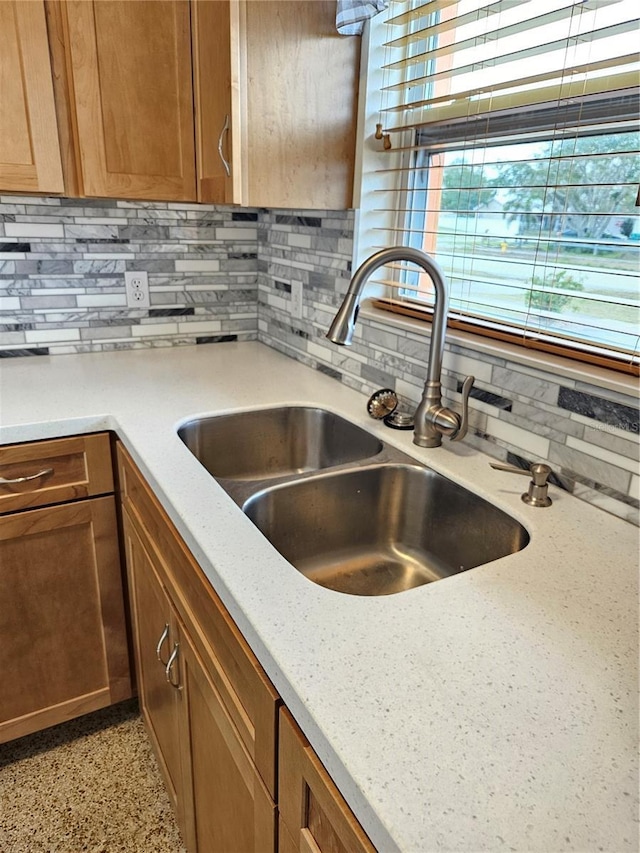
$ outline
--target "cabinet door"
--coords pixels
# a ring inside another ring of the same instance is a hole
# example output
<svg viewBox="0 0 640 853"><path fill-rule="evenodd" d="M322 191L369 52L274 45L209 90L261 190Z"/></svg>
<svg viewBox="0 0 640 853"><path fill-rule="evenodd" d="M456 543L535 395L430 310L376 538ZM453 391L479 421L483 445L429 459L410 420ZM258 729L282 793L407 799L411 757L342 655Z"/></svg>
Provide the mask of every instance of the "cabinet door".
<svg viewBox="0 0 640 853"><path fill-rule="evenodd" d="M190 17L189 0L148 0L144 3L125 0L67 0L64 6L72 81L71 85L80 155L84 195L139 199L196 200Z"/></svg>
<svg viewBox="0 0 640 853"><path fill-rule="evenodd" d="M237 91L237 75L232 74L232 64L237 57L232 57L231 30L236 27L237 4L232 5L228 0L191 0L196 136L196 151L198 186L198 201L212 203L230 203L240 200L238 182L240 164L232 154L233 143L232 126L238 119L232 115L232 90Z"/></svg>
<svg viewBox="0 0 640 853"><path fill-rule="evenodd" d="M281 708L280 715L279 774L279 805L281 822L285 825L286 832L282 834L280 842L280 853L376 853L375 849L311 747L287 710Z"/></svg>
<svg viewBox="0 0 640 853"><path fill-rule="evenodd" d="M126 554L132 604L139 698L148 733L152 742L183 837L187 838L185 819L186 806L182 780L183 774L181 727L183 692L173 686L179 677L177 673L180 663L175 652L178 641L175 618L169 601L162 586L156 576L149 553L131 520L125 511L123 518ZM173 653L171 675L175 679L172 684L167 677L167 666Z"/></svg>
<svg viewBox="0 0 640 853"><path fill-rule="evenodd" d="M351 207L354 168L359 39L339 37L335 29L335 3L331 0L192 0L196 130L199 188L199 200L268 207L327 209Z"/></svg>
<svg viewBox="0 0 640 853"><path fill-rule="evenodd" d="M246 750L274 799L277 785L276 770L276 739L280 698L225 608L143 477L123 447L118 445L120 487L126 512L135 524L152 559L158 577L167 590L178 615L187 628L190 638L207 670L208 676L221 697Z"/></svg>
<svg viewBox="0 0 640 853"><path fill-rule="evenodd" d="M240 0L240 62L244 76L240 106L242 167L245 172L242 203L260 207L340 209L351 207L352 200L360 39L340 36L335 29L335 3L331 0L269 0Z"/></svg>
<svg viewBox="0 0 640 853"><path fill-rule="evenodd" d="M181 634L180 647L182 659L182 685L187 701L187 725L189 734L191 761L191 783L193 795L196 849L202 853L275 853L276 809L227 711L224 703L183 629Z"/></svg>
<svg viewBox="0 0 640 853"><path fill-rule="evenodd" d="M0 10L0 188L9 191L60 193L64 190L44 7L42 0L23 2L16 0L1 0Z"/></svg>
<svg viewBox="0 0 640 853"><path fill-rule="evenodd" d="M130 697L131 689L114 500L112 496L0 516L0 636L2 640L2 679L4 687L0 692L0 742L21 736Z"/></svg>
<svg viewBox="0 0 640 853"><path fill-rule="evenodd" d="M297 853L298 849L295 842L281 816L278 825L278 853Z"/></svg>

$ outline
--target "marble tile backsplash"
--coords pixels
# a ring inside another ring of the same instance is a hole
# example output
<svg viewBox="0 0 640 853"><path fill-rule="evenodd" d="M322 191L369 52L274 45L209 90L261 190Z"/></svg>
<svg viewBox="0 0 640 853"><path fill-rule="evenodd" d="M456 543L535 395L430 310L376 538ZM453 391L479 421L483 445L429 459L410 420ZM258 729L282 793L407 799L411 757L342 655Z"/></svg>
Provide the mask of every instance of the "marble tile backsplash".
<svg viewBox="0 0 640 853"><path fill-rule="evenodd" d="M396 328L361 316L352 348L336 348L323 337L347 287L351 271L354 219L353 211L240 210L206 205L77 200L4 196L0 201L0 356L37 355L256 339L367 394L381 387L393 387L408 406L419 401L428 359L427 334ZM547 461L557 473L556 482L579 497L639 525L639 416L637 399L448 343L442 370L446 402L459 404L462 379L471 372L477 377L470 401L471 427L466 442L495 457L523 466L529 461ZM151 309L126 308L124 270L148 271ZM302 316L294 316L292 294L298 283L303 284Z"/></svg>
<svg viewBox="0 0 640 853"><path fill-rule="evenodd" d="M257 331L256 269L257 212L201 205L4 196L0 200L0 356L41 355L254 339ZM124 271L148 271L151 309L127 308Z"/></svg>
<svg viewBox="0 0 640 853"><path fill-rule="evenodd" d="M471 428L465 441L493 456L525 468L530 461L547 461L556 473L554 482L581 498L639 525L640 488L639 465L639 415L637 398L571 380L447 342L443 370L443 381L446 403L459 405L462 381L468 373L477 377L470 401ZM428 356L427 336L391 326L360 316L351 348L334 347L324 336L348 284L351 271L353 212L319 214L270 211L260 214L258 260L259 340L367 394L381 387L392 387L406 404L418 404L422 391ZM293 281L303 282L303 317L293 317L291 293Z"/></svg>

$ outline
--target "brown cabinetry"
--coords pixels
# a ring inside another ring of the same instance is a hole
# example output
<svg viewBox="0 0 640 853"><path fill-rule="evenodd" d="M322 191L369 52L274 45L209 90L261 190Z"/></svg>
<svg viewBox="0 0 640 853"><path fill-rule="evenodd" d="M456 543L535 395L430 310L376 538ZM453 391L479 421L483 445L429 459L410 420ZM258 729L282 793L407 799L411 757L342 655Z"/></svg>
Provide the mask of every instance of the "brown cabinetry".
<svg viewBox="0 0 640 853"><path fill-rule="evenodd" d="M153 0L149 2L131 2L127 0L67 0L61 5L67 48L67 64L72 115L77 142L83 195L138 199L195 200L194 111L191 75L190 9L188 0Z"/></svg>
<svg viewBox="0 0 640 853"><path fill-rule="evenodd" d="M194 71L201 200L264 207L338 209L351 207L352 197L360 39L340 37L335 28L335 3L331 0L268 0L193 0Z"/></svg>
<svg viewBox="0 0 640 853"><path fill-rule="evenodd" d="M196 201L257 206L333 209L349 207L352 201L359 39L340 37L335 30L334 0L155 0L46 0L47 23L43 0L0 2L0 53L3 57L0 108L0 190L151 200Z"/></svg>
<svg viewBox="0 0 640 853"><path fill-rule="evenodd" d="M43 0L1 0L0 10L0 189L13 192L61 193L64 188L57 128L52 76L49 58L45 13Z"/></svg>
<svg viewBox="0 0 640 853"><path fill-rule="evenodd" d="M139 694L143 714L187 848L197 853L370 853L375 850L289 713L241 634L128 454L118 446L119 481ZM132 695L108 433L1 447L0 452L0 614L5 691L0 692L0 743L131 697Z"/></svg>
<svg viewBox="0 0 640 853"><path fill-rule="evenodd" d="M0 448L0 608L0 634L3 646L3 681L7 688L0 692L0 743L131 697L131 689L114 496L108 434Z"/></svg>
<svg viewBox="0 0 640 853"><path fill-rule="evenodd" d="M221 696L209 675L206 667L191 643L187 632L183 629L180 634L181 686L186 697L188 744L191 766L190 786L192 791L195 847L198 851L237 851L241 853L274 853L276 836L276 807L250 756Z"/></svg>
<svg viewBox="0 0 640 853"><path fill-rule="evenodd" d="M281 827L279 853L376 853L372 845L333 782L288 711L283 708L280 713L279 742L279 806Z"/></svg>
<svg viewBox="0 0 640 853"><path fill-rule="evenodd" d="M0 447L0 513L54 504L113 492L113 478L109 438L105 433L25 443Z"/></svg>
<svg viewBox="0 0 640 853"><path fill-rule="evenodd" d="M233 168L241 173L234 184L235 202L261 207L343 209L352 206L360 38L339 36L335 27L335 3L331 0L304 0L292 3L287 0L240 0L238 8L239 21L232 34L238 59L239 86L233 88Z"/></svg>
<svg viewBox="0 0 640 853"><path fill-rule="evenodd" d="M169 789L187 849L203 853L234 851L241 853L272 853L275 849L276 739L278 695L171 523L122 447L118 451L128 569L132 596L137 668L143 713Z"/></svg>
<svg viewBox="0 0 640 853"><path fill-rule="evenodd" d="M191 7L194 96L196 106L195 119L198 200L202 202L236 204L242 203L241 164L233 149L234 142L240 139L238 100L240 83L237 44L231 35L239 30L238 0L192 0Z"/></svg>
<svg viewBox="0 0 640 853"><path fill-rule="evenodd" d="M134 642L140 705L147 727L181 831L185 834L186 818L184 811L185 799L182 780L184 776L181 731L182 706L185 700L181 691L173 688L167 674L167 665L178 644L176 617L168 597L153 568L152 559L126 512L122 514L131 605L134 616ZM169 676L176 672L179 665L174 654Z"/></svg>

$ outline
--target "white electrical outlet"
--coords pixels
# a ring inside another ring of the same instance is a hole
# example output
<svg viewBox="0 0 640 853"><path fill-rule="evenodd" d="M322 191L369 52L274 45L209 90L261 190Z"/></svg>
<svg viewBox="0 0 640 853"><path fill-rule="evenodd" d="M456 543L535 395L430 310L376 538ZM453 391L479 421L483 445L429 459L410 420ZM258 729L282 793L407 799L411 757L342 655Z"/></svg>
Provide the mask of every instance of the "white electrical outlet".
<svg viewBox="0 0 640 853"><path fill-rule="evenodd" d="M291 309L292 317L299 319L302 319L303 315L303 283L299 281L292 281L291 286Z"/></svg>
<svg viewBox="0 0 640 853"><path fill-rule="evenodd" d="M134 308L150 308L150 301L148 281L148 275L146 271L140 272L125 272L125 281L127 306Z"/></svg>

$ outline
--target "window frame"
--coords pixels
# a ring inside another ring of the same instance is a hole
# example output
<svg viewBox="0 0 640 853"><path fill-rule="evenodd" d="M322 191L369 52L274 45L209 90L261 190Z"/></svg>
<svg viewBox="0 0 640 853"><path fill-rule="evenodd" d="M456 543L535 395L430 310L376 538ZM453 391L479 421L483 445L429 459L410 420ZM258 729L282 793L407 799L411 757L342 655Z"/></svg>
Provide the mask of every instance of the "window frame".
<svg viewBox="0 0 640 853"><path fill-rule="evenodd" d="M517 346L529 351L549 353L553 356L609 369L623 374L640 375L638 353L614 357L587 341L576 343L540 333L513 325L477 319L454 310L448 317L448 327L478 337ZM582 124L584 135L605 134L611 128L612 119L621 131L630 126L637 117L638 94L628 97L608 97L601 95L589 99ZM363 45L364 99L367 103L379 96L378 86L380 73L384 25L377 26L374 20L365 28L365 41ZM391 298L389 289L382 288L370 302L374 307L398 316L403 315L422 322L430 322L432 312L429 305L404 297L402 306ZM404 161L400 175L409 176L411 167L406 164L418 148L442 151L445 146L418 144L419 136L427 134L423 126L415 130L416 137L409 138L404 134L398 150ZM361 153L360 162L362 184L359 188L362 198L365 192L367 160L371 161L371 154L366 151L371 125L371 118L365 123L368 113L373 115L373 110L366 105L361 111L359 141L365 150ZM525 139L516 135L506 139L502 136L494 144L508 144L523 141L541 141L549 138L545 134L545 121L540 119L532 133L527 133ZM354 247L356 263L362 260L371 252L364 252L362 243L357 236ZM546 126L553 125L553 114L558 114L559 108L549 108L540 111L542 119L546 119ZM404 232L407 244L412 245L411 234L399 218L395 230ZM407 200L414 190L405 182L398 190ZM504 127L504 118L494 117L496 128ZM371 213L366 211L358 217L363 220ZM455 150L455 142L446 146L448 150ZM456 126L454 121L446 130L450 131ZM461 132L456 141L460 141L465 135ZM408 211L411 204L405 203L403 207ZM414 210L406 216L416 214Z"/></svg>

